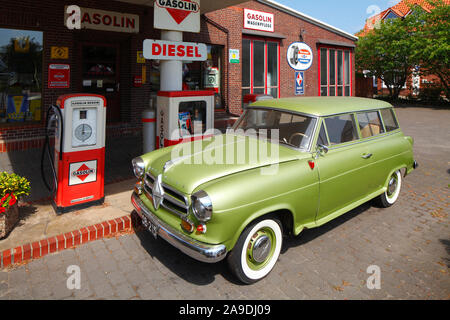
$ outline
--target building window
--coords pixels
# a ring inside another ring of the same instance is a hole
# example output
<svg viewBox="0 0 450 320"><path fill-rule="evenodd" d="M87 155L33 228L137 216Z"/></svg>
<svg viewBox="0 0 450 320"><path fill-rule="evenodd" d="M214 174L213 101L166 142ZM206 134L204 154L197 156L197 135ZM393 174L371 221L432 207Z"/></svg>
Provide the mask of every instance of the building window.
<svg viewBox="0 0 450 320"><path fill-rule="evenodd" d="M0 122L22 122L41 121L42 69L43 32L35 31L11 29L0 28Z"/></svg>
<svg viewBox="0 0 450 320"><path fill-rule="evenodd" d="M319 95L324 96L352 96L352 91L351 89L352 85L351 62L351 52L348 50L333 48L320 48L319 51L320 73L319 77L320 85L320 90Z"/></svg>
<svg viewBox="0 0 450 320"><path fill-rule="evenodd" d="M250 39L244 38L242 45L242 98L247 94L265 94L270 95L275 98L279 98L279 66L280 46L278 41L275 41L263 39Z"/></svg>
<svg viewBox="0 0 450 320"><path fill-rule="evenodd" d="M224 105L222 94L223 90L222 80L223 47L218 45L211 45L207 44L207 61L198 62L200 61L185 63L183 65L183 90L215 90L215 109L221 109Z"/></svg>

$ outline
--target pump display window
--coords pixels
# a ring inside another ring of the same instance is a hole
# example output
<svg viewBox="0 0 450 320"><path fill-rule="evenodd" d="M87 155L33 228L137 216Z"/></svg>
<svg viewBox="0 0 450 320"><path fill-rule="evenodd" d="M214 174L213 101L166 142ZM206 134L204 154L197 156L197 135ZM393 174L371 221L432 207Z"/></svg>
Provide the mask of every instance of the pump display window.
<svg viewBox="0 0 450 320"><path fill-rule="evenodd" d="M193 101L191 102L182 102L179 104L178 123L179 121L180 136L185 137L197 134L203 134L206 129L206 114L207 106L205 101Z"/></svg>
<svg viewBox="0 0 450 320"><path fill-rule="evenodd" d="M0 28L0 123L28 122L41 121L42 71L43 32L26 30Z"/></svg>

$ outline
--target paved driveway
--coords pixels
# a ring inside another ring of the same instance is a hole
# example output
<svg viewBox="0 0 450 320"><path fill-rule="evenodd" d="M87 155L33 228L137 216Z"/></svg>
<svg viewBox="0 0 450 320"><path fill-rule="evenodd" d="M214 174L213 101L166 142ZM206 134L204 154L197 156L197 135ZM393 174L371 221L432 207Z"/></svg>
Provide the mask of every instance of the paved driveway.
<svg viewBox="0 0 450 320"><path fill-rule="evenodd" d="M450 163L450 111L416 108L398 108L397 113L404 132L415 139L415 154L420 166L415 172L404 180L402 192L397 204L389 209L382 209L366 204L317 229L307 230L297 237L286 241L278 263L269 276L257 284L246 286L237 283L228 270L225 262L209 265L192 260L160 239L156 241L146 232L92 242L74 249L50 255L12 270L0 272L0 299L44 298L55 299L67 298L164 299L395 299L450 299L450 279L449 275L450 257L449 205ZM67 268L71 265L79 265L81 274L81 289L67 290ZM368 279L372 274L366 273L369 267L380 270L380 289L369 289L367 285Z"/></svg>

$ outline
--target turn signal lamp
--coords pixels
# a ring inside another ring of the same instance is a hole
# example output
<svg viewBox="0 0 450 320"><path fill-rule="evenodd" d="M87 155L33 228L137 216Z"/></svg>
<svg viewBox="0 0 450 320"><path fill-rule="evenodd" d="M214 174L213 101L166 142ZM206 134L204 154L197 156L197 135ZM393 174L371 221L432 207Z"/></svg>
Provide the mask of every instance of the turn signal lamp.
<svg viewBox="0 0 450 320"><path fill-rule="evenodd" d="M184 230L190 233L192 233L194 230L194 224L191 222L187 220L182 219L184 220L181 221L181 225Z"/></svg>

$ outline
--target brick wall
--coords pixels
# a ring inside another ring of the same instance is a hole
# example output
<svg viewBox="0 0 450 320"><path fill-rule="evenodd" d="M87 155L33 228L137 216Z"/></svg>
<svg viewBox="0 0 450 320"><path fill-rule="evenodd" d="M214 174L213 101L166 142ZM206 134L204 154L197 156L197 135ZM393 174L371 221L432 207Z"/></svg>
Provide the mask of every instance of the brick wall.
<svg viewBox="0 0 450 320"><path fill-rule="evenodd" d="M281 41L281 68L280 72L281 84L281 97L288 97L295 96L295 71L289 67L285 58L288 46L293 42L300 41L300 29L306 30L306 34L303 39L314 51L314 56L315 60L312 67L305 72L305 96L317 96L319 91L319 74L317 56L318 45L317 45L318 39L325 39L333 41L343 42L353 45L354 41L291 15L255 1L249 1L242 4L206 14L208 18L216 22L229 30L230 44L230 48L242 50L243 9L246 8L273 13L275 22L275 33L285 36L286 38ZM227 64L230 81L230 102L229 107L231 112L239 114L241 111L241 64ZM352 78L352 92L355 93L355 76L353 71ZM353 51L352 52L352 70L355 70L355 61Z"/></svg>
<svg viewBox="0 0 450 320"><path fill-rule="evenodd" d="M27 0L13 1L7 0L0 11L0 27L37 30L44 32L43 74L43 104L42 109L46 110L60 95L82 91L80 46L81 42L106 43L118 43L120 47L120 86L121 122L107 125L107 139L122 135L141 135L141 112L148 107L151 90L148 84L136 89L132 86L133 76L141 74L141 64L136 63L136 52L142 49L143 39L160 39L160 30L153 30L153 9L145 6L138 6L117 1L91 0L51 0L43 1ZM295 72L288 65L285 59L287 48L291 42L299 41L300 30L304 28L307 32L304 40L315 51L314 55L317 60L317 39L325 39L353 44L353 41L288 14L254 1L250 1L240 5L209 13L201 21L201 34L184 33L184 41L193 41L224 46L224 54L222 68L223 98L230 111L237 114L241 113L241 64L228 64L228 48L242 50L243 8L272 12L275 16L275 32L286 37L281 43L281 97L294 96L294 80ZM79 6L140 15L140 34L134 34L88 30L68 30L64 25L64 5L77 4ZM42 145L44 133L44 120L40 123L16 126L4 125L0 128L0 152L38 147ZM47 89L48 65L51 63L67 63L71 65L71 83L69 89ZM318 96L318 64L316 59L313 65L305 74L306 83L305 96ZM69 48L69 58L65 60L50 60L51 46L65 46ZM147 79L149 79L150 63L146 61L147 69ZM355 85L354 73L353 75L353 93ZM352 54L352 63L354 71L354 58ZM41 117L45 120L45 113Z"/></svg>

